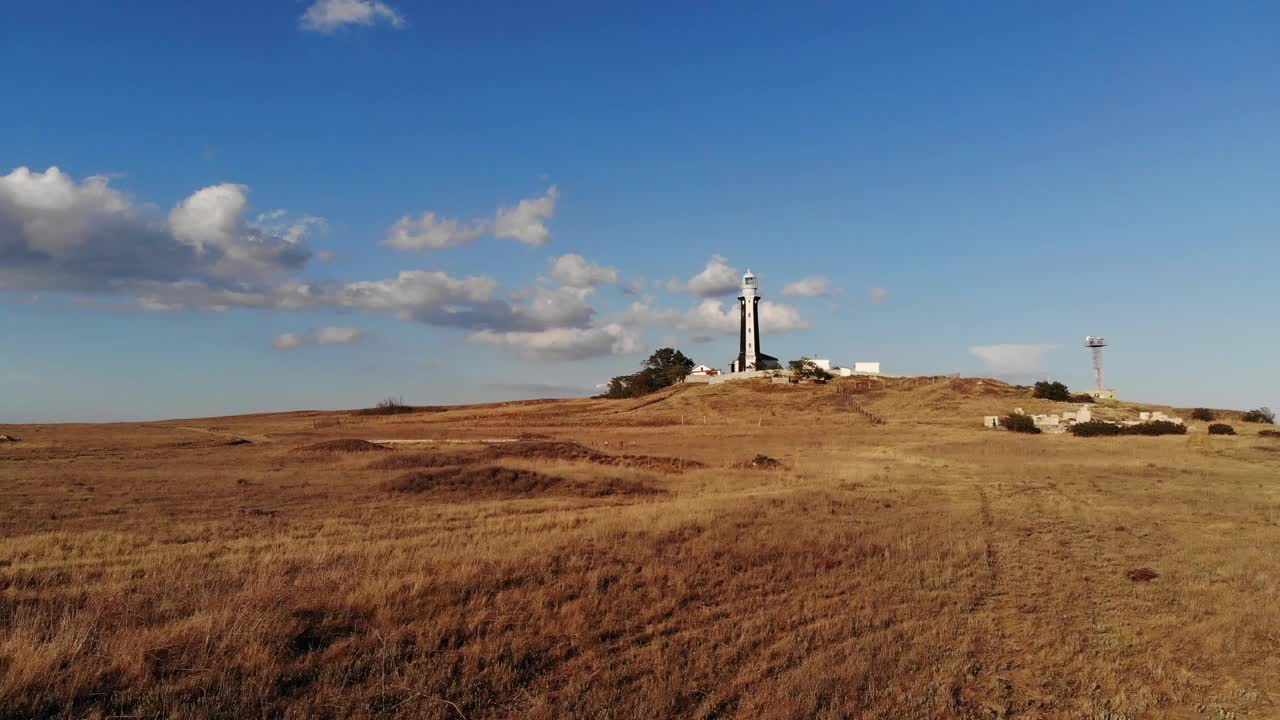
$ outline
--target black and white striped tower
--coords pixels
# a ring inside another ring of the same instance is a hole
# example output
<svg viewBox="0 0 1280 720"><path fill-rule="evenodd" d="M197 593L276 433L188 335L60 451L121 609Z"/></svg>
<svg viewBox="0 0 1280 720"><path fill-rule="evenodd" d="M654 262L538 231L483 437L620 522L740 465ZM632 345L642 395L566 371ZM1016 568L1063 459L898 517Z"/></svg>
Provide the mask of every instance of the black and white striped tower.
<svg viewBox="0 0 1280 720"><path fill-rule="evenodd" d="M757 278L749 269L743 277L740 297L740 349L738 371L761 369L758 309L760 299Z"/></svg>

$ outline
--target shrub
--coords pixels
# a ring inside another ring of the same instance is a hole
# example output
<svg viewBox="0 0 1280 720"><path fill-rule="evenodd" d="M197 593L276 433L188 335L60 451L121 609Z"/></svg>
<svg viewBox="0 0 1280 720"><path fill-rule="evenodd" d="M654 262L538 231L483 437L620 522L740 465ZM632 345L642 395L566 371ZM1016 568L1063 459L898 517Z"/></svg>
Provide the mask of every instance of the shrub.
<svg viewBox="0 0 1280 720"><path fill-rule="evenodd" d="M1029 416L1021 414L1011 414L1001 419L1001 425L1009 431L1022 433L1037 434L1041 432L1035 425L1033 419Z"/></svg>
<svg viewBox="0 0 1280 720"><path fill-rule="evenodd" d="M1192 411L1190 416L1192 420L1207 421L1212 421L1216 419L1216 415L1212 410L1205 408L1197 408Z"/></svg>
<svg viewBox="0 0 1280 720"><path fill-rule="evenodd" d="M1280 431L1268 430L1262 430L1257 434L1261 437L1280 438Z"/></svg>
<svg viewBox="0 0 1280 720"><path fill-rule="evenodd" d="M1088 421L1090 422L1076 423L1070 427L1070 432L1077 437L1116 436L1121 434L1121 426L1112 423L1101 421Z"/></svg>
<svg viewBox="0 0 1280 720"><path fill-rule="evenodd" d="M1208 433L1212 435L1236 435L1234 429L1231 425L1223 423L1213 423L1208 428Z"/></svg>
<svg viewBox="0 0 1280 720"><path fill-rule="evenodd" d="M353 414L362 415L391 415L409 413L415 412L415 408L404 403L402 398L397 398L389 397L375 404L375 407L357 411Z"/></svg>
<svg viewBox="0 0 1280 720"><path fill-rule="evenodd" d="M1085 437L1132 435L1154 436L1178 434L1185 434L1187 430L1186 425L1165 421L1156 421L1130 425L1119 425L1103 421L1091 421L1072 425L1070 430L1074 436Z"/></svg>
<svg viewBox="0 0 1280 720"><path fill-rule="evenodd" d="M1072 397L1067 386L1060 382L1039 381L1034 384L1033 397L1038 398L1059 401L1069 401Z"/></svg>
<svg viewBox="0 0 1280 720"><path fill-rule="evenodd" d="M1122 426L1122 430L1121 434L1130 435L1146 435L1151 436L1184 434L1188 431L1184 424L1165 421L1152 421L1129 426Z"/></svg>
<svg viewBox="0 0 1280 720"><path fill-rule="evenodd" d="M1096 398L1086 393L1078 393L1070 396L1070 401L1074 403L1089 404L1096 403Z"/></svg>
<svg viewBox="0 0 1280 720"><path fill-rule="evenodd" d="M1245 412L1242 416L1242 420L1247 422L1271 424L1275 424L1275 414L1269 407L1262 407Z"/></svg>

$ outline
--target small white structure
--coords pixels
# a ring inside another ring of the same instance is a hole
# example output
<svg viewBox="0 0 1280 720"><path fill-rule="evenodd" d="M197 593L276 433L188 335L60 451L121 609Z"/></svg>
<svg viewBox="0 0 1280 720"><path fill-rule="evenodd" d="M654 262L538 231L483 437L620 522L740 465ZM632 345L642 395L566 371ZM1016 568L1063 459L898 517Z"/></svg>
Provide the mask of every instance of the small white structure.
<svg viewBox="0 0 1280 720"><path fill-rule="evenodd" d="M1091 408L1085 403L1077 411L1058 414L1035 414L1029 416L1037 428L1046 433L1056 433L1065 432L1071 425L1081 422L1088 422L1092 420ZM1000 427L999 416L984 416L983 421L984 427L991 428ZM1025 411L1021 408L1014 408L1013 415L1026 415Z"/></svg>
<svg viewBox="0 0 1280 720"><path fill-rule="evenodd" d="M719 375L721 370L704 365L697 365L690 371L689 375L702 376L712 376Z"/></svg>
<svg viewBox="0 0 1280 720"><path fill-rule="evenodd" d="M853 372L859 374L881 374L880 362L855 362Z"/></svg>
<svg viewBox="0 0 1280 720"><path fill-rule="evenodd" d="M821 369L829 372L833 370L832 364L831 360L827 359L815 359L817 358L811 360L817 367Z"/></svg>
<svg viewBox="0 0 1280 720"><path fill-rule="evenodd" d="M1103 400L1114 400L1116 397L1116 391L1113 389L1093 389L1085 393L1096 399Z"/></svg>

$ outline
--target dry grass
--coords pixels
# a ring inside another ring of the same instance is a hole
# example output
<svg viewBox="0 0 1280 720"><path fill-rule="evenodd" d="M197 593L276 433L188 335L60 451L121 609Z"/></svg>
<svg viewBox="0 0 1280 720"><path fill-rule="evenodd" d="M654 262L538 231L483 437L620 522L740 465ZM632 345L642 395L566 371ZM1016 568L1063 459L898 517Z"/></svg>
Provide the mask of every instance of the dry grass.
<svg viewBox="0 0 1280 720"><path fill-rule="evenodd" d="M984 431L980 415L1061 409L998 383L941 380L913 387L901 381L855 391L859 405L887 421L881 426L829 399L838 388L755 385L684 388L640 401L579 400L470 406L430 413L365 418L364 437L455 440L538 435L533 442L365 453L292 451L336 439L310 412L133 425L0 427L24 440L0 447L0 718L886 718L1275 718L1280 700L1280 566L1280 456L1253 435L1077 439ZM760 453L783 463L769 472L745 472L731 466ZM1094 412L1133 414L1138 407L1103 403Z"/></svg>

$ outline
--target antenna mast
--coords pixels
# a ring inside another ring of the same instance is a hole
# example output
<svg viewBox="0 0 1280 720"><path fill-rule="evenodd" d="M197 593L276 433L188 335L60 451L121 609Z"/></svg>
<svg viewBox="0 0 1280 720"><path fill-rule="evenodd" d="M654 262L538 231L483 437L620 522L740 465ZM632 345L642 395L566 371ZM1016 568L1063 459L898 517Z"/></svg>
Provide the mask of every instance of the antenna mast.
<svg viewBox="0 0 1280 720"><path fill-rule="evenodd" d="M1091 350L1096 389L1100 391L1104 390L1104 380L1102 358L1102 349L1107 345L1103 337L1087 336L1085 342L1085 346Z"/></svg>

